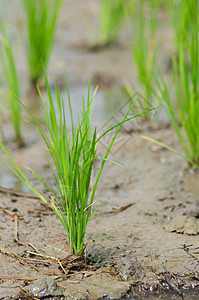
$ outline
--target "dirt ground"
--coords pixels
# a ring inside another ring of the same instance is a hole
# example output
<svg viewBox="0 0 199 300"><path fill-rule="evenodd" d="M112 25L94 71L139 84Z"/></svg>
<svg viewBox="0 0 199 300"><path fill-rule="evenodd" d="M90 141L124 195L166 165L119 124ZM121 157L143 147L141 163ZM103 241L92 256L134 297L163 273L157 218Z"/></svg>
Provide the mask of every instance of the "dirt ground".
<svg viewBox="0 0 199 300"><path fill-rule="evenodd" d="M94 206L100 206L88 227L86 238L87 244L84 261L77 257L65 260L68 250L68 240L62 225L49 208L45 206L35 197L2 165L0 171L0 232L0 299L33 299L31 291L35 298L58 299L93 299L104 298L117 299L121 298L142 299L146 296L155 299L161 295L165 299L183 299L182 293L192 289L191 295L185 294L184 299L198 299L197 289L199 285L199 250L198 238L199 230L198 173L189 168L185 161L173 153L143 139L142 134L159 140L181 152L177 139L160 112L156 115L156 122L145 124L140 119L125 126L118 137L109 158L120 163L122 167L107 163L102 174L97 191ZM97 52L90 52L80 46L91 41L96 25L91 28L90 24L96 24L95 17L98 10L98 0L70 0L64 7L58 27L55 46L49 67L49 77L51 84L56 80L63 86L64 69L68 79L74 108L79 107L82 93L85 93L89 75L93 84L98 83L102 86L96 98L96 107L93 113L93 124L97 124L100 132L122 117L123 109L128 101L123 94L123 101L116 109L117 113L113 113L114 107L107 106L107 100L115 106L118 99L118 87L126 81L134 82L136 75L132 60L128 32L123 32L117 45ZM25 123L23 131L26 142L26 147L18 149L12 141L13 134L9 124L5 122L3 129L7 141L7 148L21 166L29 166L51 183L50 171L45 162L45 147L34 127ZM38 98L28 90L27 67L24 61L24 42L19 44L19 59L18 63L23 97L35 113L40 118ZM23 35L23 23L22 12L18 1L0 0L14 37L17 30ZM98 155L102 155L107 147L108 139L99 144ZM94 179L99 166L96 162L93 172ZM172 49L172 45L165 43L165 49ZM169 31L165 27L165 36L170 35ZM160 17L164 25L164 11ZM13 10L19 12L13 17ZM4 158L2 151L0 155Z"/></svg>

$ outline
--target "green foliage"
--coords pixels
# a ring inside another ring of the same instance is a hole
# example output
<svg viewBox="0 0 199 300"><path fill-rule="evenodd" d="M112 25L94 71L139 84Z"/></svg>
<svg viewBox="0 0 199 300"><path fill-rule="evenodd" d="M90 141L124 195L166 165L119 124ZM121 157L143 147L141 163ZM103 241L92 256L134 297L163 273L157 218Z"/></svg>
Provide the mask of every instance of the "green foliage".
<svg viewBox="0 0 199 300"><path fill-rule="evenodd" d="M163 78L160 74L157 82L159 93L156 94L159 100L167 112L185 154L187 160L195 164L199 165L199 116L199 47L199 25L198 16L199 12L198 1L191 0L184 3L184 9L183 14L181 11L181 17L178 21L181 25L181 30L180 28L181 35L178 41L178 53L179 61L177 61L176 57L173 58L174 70L174 76L173 80L174 86L172 90ZM177 109L174 104L174 98L177 103Z"/></svg>
<svg viewBox="0 0 199 300"><path fill-rule="evenodd" d="M192 15L193 13L193 17L196 13L197 15L197 10L195 11L197 5L197 1L193 0L189 1L183 0L179 1L171 0L169 3L170 9L170 13L174 31L175 29L175 39L177 46L182 41L186 43L189 41L189 34L192 27L191 23Z"/></svg>
<svg viewBox="0 0 199 300"><path fill-rule="evenodd" d="M28 34L27 43L27 55L29 67L30 77L33 84L36 84L38 80L43 76L43 71L46 67L48 63L54 41L54 36L60 10L62 6L65 1L63 0L23 0L23 6L26 16L27 36Z"/></svg>
<svg viewBox="0 0 199 300"><path fill-rule="evenodd" d="M99 34L99 45L103 45L105 46L110 44L117 40L118 37L122 26L122 22L124 14L123 6L124 4L124 0L108 0L110 1L105 0L101 0L99 18L99 23L100 27Z"/></svg>
<svg viewBox="0 0 199 300"><path fill-rule="evenodd" d="M92 212L93 203L96 190L104 165L107 160L108 155L123 123L131 119L135 118L135 116L127 119L128 114L132 107L129 108L122 121L105 132L98 137L96 127L92 133L90 119L90 112L95 93L90 98L90 85L88 88L87 105L86 106L83 98L82 118L75 127L73 120L73 116L69 91L67 83L66 85L68 96L68 103L71 120L71 132L68 134L66 122L66 111L64 101L61 96L58 88L56 86L56 105L58 109L57 115L55 112L55 106L47 79L46 80L48 99L46 103L40 94L43 106L43 113L48 131L47 134L29 110L19 101L28 112L34 121L46 145L48 151L51 156L52 162L48 162L50 167L56 188L56 193L54 193L49 185L38 175L31 171L33 174L48 191L52 193L52 197L49 200L34 187L20 167L14 161L2 143L0 143L0 146L7 156L12 164L10 165L0 157L1 161L45 203L49 203L55 213L63 225L68 235L70 246L70 254L82 254L84 251L84 239L87 226L94 214L97 208ZM108 133L114 129L116 129L108 148L103 158L96 158L96 148L99 141ZM95 159L101 159L102 161L93 186L90 192L91 184L91 176L93 165Z"/></svg>
<svg viewBox="0 0 199 300"><path fill-rule="evenodd" d="M10 118L15 131L16 139L16 141L20 144L22 143L21 126L21 108L15 96L19 97L19 82L17 72L16 73L15 61L13 53L9 39L5 23L3 21L1 25L2 30L2 34L0 34L0 59L3 71L3 73L5 80L7 84L8 90L5 97L8 103L10 110Z"/></svg>
<svg viewBox="0 0 199 300"><path fill-rule="evenodd" d="M134 61L136 65L140 93L142 94L145 100L148 108L152 103L152 98L153 96L152 87L155 75L155 65L157 62L157 56L158 52L156 40L157 20L157 16L159 9L159 0L150 1L150 7L145 5L148 4L146 0L141 0L137 1L129 1L128 8L132 22L133 29L132 46L132 52ZM146 6L148 11L146 16Z"/></svg>

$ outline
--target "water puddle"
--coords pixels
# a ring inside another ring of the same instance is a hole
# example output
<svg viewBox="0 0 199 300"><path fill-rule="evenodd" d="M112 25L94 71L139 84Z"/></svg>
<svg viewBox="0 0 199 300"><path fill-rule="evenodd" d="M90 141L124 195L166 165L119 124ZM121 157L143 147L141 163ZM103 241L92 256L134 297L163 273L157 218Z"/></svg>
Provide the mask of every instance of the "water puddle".
<svg viewBox="0 0 199 300"><path fill-rule="evenodd" d="M21 192L30 192L29 188L17 178L12 175L10 175L4 174L0 176L0 186L4 188L11 189Z"/></svg>
<svg viewBox="0 0 199 300"><path fill-rule="evenodd" d="M124 116L127 110L130 106L132 102L132 99L128 99L128 95L122 91L122 88L112 88L114 89L104 91L98 90L93 101L91 111L91 124L94 128L94 126L100 127L110 119L115 117L115 122L120 122ZM79 118L81 121L81 114L83 103L83 99L86 106L87 100L88 88L84 85L71 89L69 85L71 102L73 114L74 123L77 124ZM65 90L61 93L63 98L66 105L66 109L67 117L66 121L68 126L70 125L70 114L68 104L68 100L67 91ZM94 90L92 87L90 93L90 99L93 94ZM52 90L53 97L56 98L55 91Z"/></svg>
<svg viewBox="0 0 199 300"><path fill-rule="evenodd" d="M152 295L147 296L142 299L151 300L155 300L159 299L168 300L181 300L179 299L188 300L198 300L199 298L199 290L195 290L197 291L191 291L187 292L183 295L183 299L181 296L174 294L169 293L169 294L158 296ZM132 300L134 299L133 297Z"/></svg>

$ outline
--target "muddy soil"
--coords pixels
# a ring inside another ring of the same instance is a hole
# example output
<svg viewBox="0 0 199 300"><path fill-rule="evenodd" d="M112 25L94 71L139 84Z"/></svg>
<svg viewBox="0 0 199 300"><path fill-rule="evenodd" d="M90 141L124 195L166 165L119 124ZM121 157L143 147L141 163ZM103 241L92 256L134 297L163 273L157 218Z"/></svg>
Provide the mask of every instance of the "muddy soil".
<svg viewBox="0 0 199 300"><path fill-rule="evenodd" d="M105 167L97 190L94 207L100 205L87 230L86 241L87 245L84 259L77 257L65 259L68 254L68 240L62 225L49 208L44 205L2 165L0 171L0 232L0 299L20 299L36 299L40 298L53 299L94 299L106 297L113 299L125 298L142 299L146 296L155 299L161 295L165 299L184 299L194 299L198 299L197 289L199 285L199 251L198 246L199 221L198 184L199 174L189 168L184 160L172 153L143 139L143 134L161 141L180 151L178 142L171 128L167 128L165 119L158 113L161 117L153 123L143 125L142 118L125 126L118 137L109 159L117 161L122 167L107 163ZM87 82L89 75L94 84L99 83L101 88L96 98L96 108L93 113L93 121L101 131L122 117L123 111L128 99L118 88L124 81L134 82L136 75L132 61L129 39L129 32L123 32L119 41L116 45L98 52L90 52L82 46L91 42L93 32L96 26L96 17L99 1L83 0L69 0L63 10L58 27L54 50L48 71L51 86L56 79L63 87L63 73L65 68L68 79L74 108L79 109L82 94L85 94ZM45 147L34 127L25 124L23 130L27 147L20 149L12 142L13 133L9 123L5 121L3 128L8 148L20 166L29 166L52 184L50 171L45 162ZM27 66L24 60L24 39L19 46L19 58L18 65L24 100L40 119L39 98L29 90L27 77ZM1 1L14 38L17 31L23 36L23 15L18 1ZM104 140L99 146L97 155L102 156L107 146L108 140ZM118 94L124 99L116 109L117 113L113 113L118 102ZM100 164L96 163L93 172L94 179ZM172 49L172 45L166 44L164 50ZM165 35L170 36L170 33L165 26ZM185 292L192 289L191 295ZM162 12L163 24L166 22ZM18 12L13 18L13 11ZM91 31L89 24L94 24ZM109 100L113 107L107 105ZM33 179L29 173L29 178Z"/></svg>

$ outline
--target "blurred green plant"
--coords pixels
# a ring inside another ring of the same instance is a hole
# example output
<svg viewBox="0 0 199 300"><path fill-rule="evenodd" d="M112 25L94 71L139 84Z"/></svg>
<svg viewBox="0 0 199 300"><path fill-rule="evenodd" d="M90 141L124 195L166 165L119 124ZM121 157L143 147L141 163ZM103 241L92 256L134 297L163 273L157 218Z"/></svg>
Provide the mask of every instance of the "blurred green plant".
<svg viewBox="0 0 199 300"><path fill-rule="evenodd" d="M172 76L173 89L167 82L159 72L157 79L157 92L155 87L154 90L156 96L167 113L181 145L184 151L184 157L191 163L199 166L199 86L199 10L199 6L198 1L192 0L188 0L184 6L184 10L181 14L181 19L177 20L181 24L181 36L178 40L178 61L176 57L173 58L173 78Z"/></svg>
<svg viewBox="0 0 199 300"><path fill-rule="evenodd" d="M137 71L138 87L139 91L145 100L145 103L142 105L146 108L152 107L153 93L153 89L152 89L155 76L155 66L157 62L158 52L157 42L156 40L157 22L159 7L159 0L150 1L150 7L148 1L144 0L140 0L138 1L127 1L127 5L126 9L131 19L133 28L132 45L132 49L133 59L135 63ZM133 95L136 89L128 84L126 87L129 95Z"/></svg>
<svg viewBox="0 0 199 300"><path fill-rule="evenodd" d="M16 142L21 145L23 141L21 131L21 107L15 96L15 94L18 98L20 95L19 81L16 69L14 56L9 39L5 22L2 22L1 26L2 32L1 34L0 32L0 59L4 77L8 88L8 91L2 93L8 104L10 112L9 113L11 122L15 131L15 136ZM1 109L3 106L3 104L1 104Z"/></svg>
<svg viewBox="0 0 199 300"><path fill-rule="evenodd" d="M54 42L55 31L60 11L62 7L66 0L22 0L24 11L26 16L27 38L27 54L29 69L30 76L32 84L35 85L43 76L44 72L44 68L46 68L48 63Z"/></svg>
<svg viewBox="0 0 199 300"><path fill-rule="evenodd" d="M69 91L67 83L66 84L71 122L71 132L67 134L66 115L66 111L64 101L60 94L59 90L56 86L56 103L53 99L48 82L46 77L46 83L48 98L47 103L42 97L40 92L43 109L43 113L45 120L45 124L49 130L47 134L36 119L20 100L19 101L24 107L34 121L45 143L52 160L53 164L48 161L52 174L56 188L56 194L52 189L42 178L33 171L29 169L32 173L47 190L52 194L52 198L47 198L36 189L19 166L15 162L2 143L0 143L1 148L9 158L11 164L7 163L4 159L0 157L1 161L24 183L44 202L49 204L63 225L68 235L70 247L70 254L83 254L84 250L84 240L87 226L96 211L96 207L92 212L93 203L96 190L105 162L116 138L124 122L136 117L127 118L133 104L129 108L122 121L100 135L97 135L97 129L92 134L90 119L91 107L96 91L90 98L90 83L88 87L87 106L83 98L82 116L81 121L74 125ZM110 133L114 128L115 130L107 150L103 158L96 158L96 152L97 144L106 134ZM94 161L97 159L102 161L94 184L91 189L91 177ZM58 109L57 115L55 112L55 103Z"/></svg>
<svg viewBox="0 0 199 300"><path fill-rule="evenodd" d="M190 32L192 25L191 26L191 21L190 19L193 12L194 15L194 9L196 8L197 2L198 1L188 1L184 0L178 1L172 0L168 2L169 4L171 19L172 29L174 29L176 45L178 49L178 46L182 39L186 43L189 39L189 30Z"/></svg>
<svg viewBox="0 0 199 300"><path fill-rule="evenodd" d="M99 35L97 43L101 46L106 46L116 41L117 40L122 27L122 23L124 15L124 0L101 0L100 4L99 21Z"/></svg>

